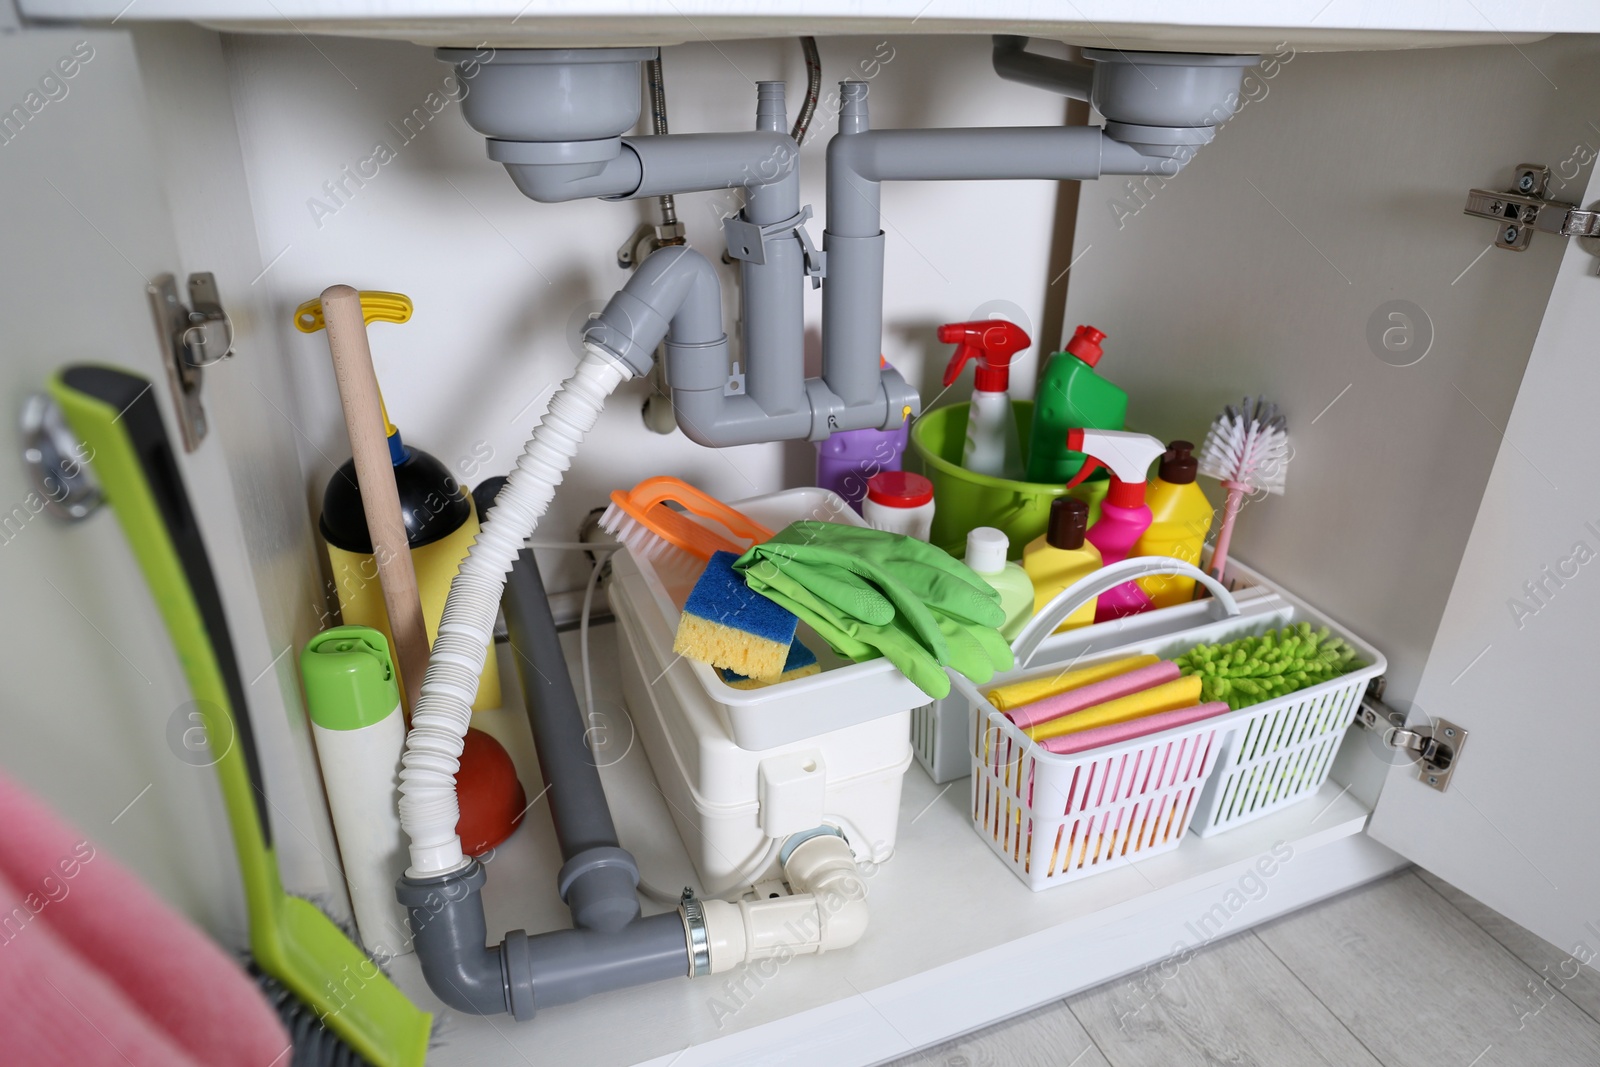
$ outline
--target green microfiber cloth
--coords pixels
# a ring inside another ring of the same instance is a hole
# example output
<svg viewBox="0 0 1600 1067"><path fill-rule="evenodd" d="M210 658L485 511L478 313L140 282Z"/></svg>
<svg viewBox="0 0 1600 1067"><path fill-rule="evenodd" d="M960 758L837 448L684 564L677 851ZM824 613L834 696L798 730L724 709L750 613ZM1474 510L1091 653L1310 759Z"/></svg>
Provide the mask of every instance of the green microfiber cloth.
<svg viewBox="0 0 1600 1067"><path fill-rule="evenodd" d="M1223 644L1201 645L1174 659L1184 675L1200 675L1202 683L1201 702L1226 701L1232 710L1263 702L1327 681L1365 665L1350 646L1324 628L1314 631L1309 623L1303 622L1258 636L1247 637Z"/></svg>
<svg viewBox="0 0 1600 1067"><path fill-rule="evenodd" d="M732 569L737 556L729 552L715 551L684 605L673 645L675 653L763 682L776 681L784 672L798 622L795 614L748 588L743 577Z"/></svg>
<svg viewBox="0 0 1600 1067"><path fill-rule="evenodd" d="M725 668L719 668L719 673L725 683L733 688L747 690L759 688L775 682L785 682L820 673L821 668L816 656L807 646L797 639L791 645L780 677L770 682L746 677Z"/></svg>

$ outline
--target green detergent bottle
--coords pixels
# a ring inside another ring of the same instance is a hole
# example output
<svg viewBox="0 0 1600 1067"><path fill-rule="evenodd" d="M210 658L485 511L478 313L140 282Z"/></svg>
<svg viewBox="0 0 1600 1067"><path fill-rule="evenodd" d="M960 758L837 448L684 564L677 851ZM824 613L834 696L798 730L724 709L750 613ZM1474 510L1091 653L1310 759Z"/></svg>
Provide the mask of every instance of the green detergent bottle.
<svg viewBox="0 0 1600 1067"><path fill-rule="evenodd" d="M1027 481L1038 483L1062 483L1076 475L1086 458L1083 453L1067 449L1067 431L1074 428L1122 430L1127 408L1127 393L1096 373L1095 368L1101 357L1105 333L1089 325L1079 325L1064 351L1051 355L1037 390L1027 463Z"/></svg>

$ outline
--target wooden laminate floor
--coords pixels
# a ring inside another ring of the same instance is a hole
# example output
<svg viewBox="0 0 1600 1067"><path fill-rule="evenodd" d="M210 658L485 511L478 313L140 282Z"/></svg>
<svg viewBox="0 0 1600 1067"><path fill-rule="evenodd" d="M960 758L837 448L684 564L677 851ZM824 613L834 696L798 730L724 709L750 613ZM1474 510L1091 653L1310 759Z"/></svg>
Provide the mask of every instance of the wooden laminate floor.
<svg viewBox="0 0 1600 1067"><path fill-rule="evenodd" d="M1435 877L1415 868L1217 943L1186 959L1175 959L897 1062L896 1067L1177 1067L1227 1064L1242 1067L1591 1067L1600 1064L1600 974Z"/></svg>

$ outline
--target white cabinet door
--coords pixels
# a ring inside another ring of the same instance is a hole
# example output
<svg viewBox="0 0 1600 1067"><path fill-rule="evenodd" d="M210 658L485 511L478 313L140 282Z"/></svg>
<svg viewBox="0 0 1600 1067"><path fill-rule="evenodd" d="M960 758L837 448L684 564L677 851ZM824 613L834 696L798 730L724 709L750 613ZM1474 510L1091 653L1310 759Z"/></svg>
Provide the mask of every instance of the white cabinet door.
<svg viewBox="0 0 1600 1067"><path fill-rule="evenodd" d="M299 589L311 557L301 547L311 536L296 476L274 494L264 477L241 478L229 452L281 457L293 471L293 430L274 412L273 385L262 385L261 314L249 310L255 253L244 268L184 238L198 218L216 235L227 226L206 211L221 165L238 147L218 138L186 146L174 130L199 135L211 109L231 120L215 37L189 32L203 49L187 51L186 85L166 85L161 37L149 40L153 58L124 30L62 30L0 34L0 408L6 427L0 483L0 769L54 806L101 849L128 864L169 901L228 942L241 940L244 920L234 852L207 752L195 749L187 686L141 574L108 507L69 527L47 515L24 473L15 426L25 399L65 363L94 362L116 365L152 379L170 433L178 439L146 284L161 273L177 273L181 293L190 270L215 270L239 330L241 356L207 372L206 394L213 432L197 452L178 456L221 586L265 761L280 770L273 817L281 854L309 853L314 869L295 888L325 892L318 855L332 853L317 800L296 784L295 758L283 758L298 706L294 693L295 660L282 624L263 624L262 607L274 587ZM261 546L266 521L250 522L252 512L294 512L281 523L300 541ZM303 603L301 627L315 629L311 604ZM177 225L169 199L187 214Z"/></svg>
<svg viewBox="0 0 1600 1067"><path fill-rule="evenodd" d="M1411 718L1441 717L1467 728L1469 736L1446 792L1432 791L1409 766L1391 769L1370 826L1370 834L1586 963L1600 953L1600 820L1596 816L1596 757L1600 750L1600 385L1600 280L1594 259L1575 240L1567 249L1412 708ZM1600 171L1594 172L1583 204L1600 197Z"/></svg>

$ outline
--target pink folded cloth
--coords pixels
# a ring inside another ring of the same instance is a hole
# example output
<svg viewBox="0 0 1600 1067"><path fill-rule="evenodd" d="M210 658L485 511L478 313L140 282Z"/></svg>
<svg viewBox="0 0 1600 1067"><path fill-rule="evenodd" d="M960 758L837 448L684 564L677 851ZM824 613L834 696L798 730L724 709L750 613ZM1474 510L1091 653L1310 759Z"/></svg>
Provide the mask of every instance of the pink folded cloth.
<svg viewBox="0 0 1600 1067"><path fill-rule="evenodd" d="M1071 754L1118 742L1130 740L1200 721L1230 710L1226 702L1217 701L1169 711L1047 739L1039 743L1048 751L1057 754Z"/></svg>
<svg viewBox="0 0 1600 1067"><path fill-rule="evenodd" d="M290 1040L273 1010L239 962L158 899L138 879L14 783L0 775L0 1004L0 1045L5 1063L33 1067L285 1067L291 1060Z"/></svg>
<svg viewBox="0 0 1600 1067"><path fill-rule="evenodd" d="M1180 668L1174 662L1163 661L1078 688L1069 690L1014 708L1006 714L1018 728L1025 729L1055 718L1175 680L1181 676Z"/></svg>

